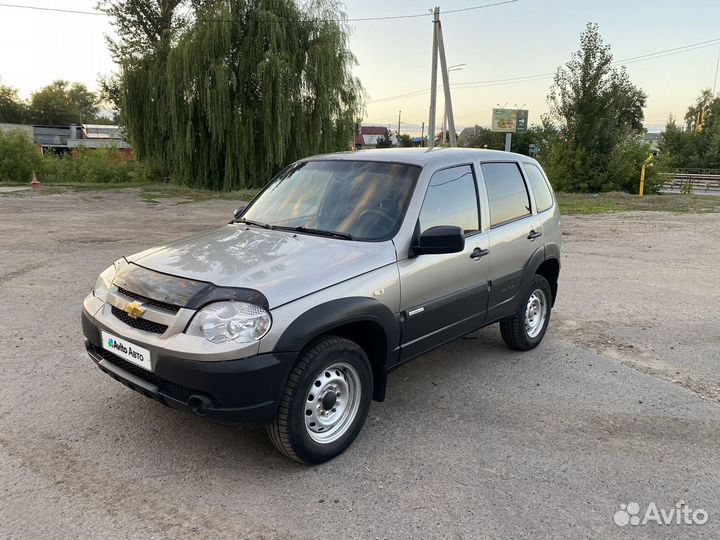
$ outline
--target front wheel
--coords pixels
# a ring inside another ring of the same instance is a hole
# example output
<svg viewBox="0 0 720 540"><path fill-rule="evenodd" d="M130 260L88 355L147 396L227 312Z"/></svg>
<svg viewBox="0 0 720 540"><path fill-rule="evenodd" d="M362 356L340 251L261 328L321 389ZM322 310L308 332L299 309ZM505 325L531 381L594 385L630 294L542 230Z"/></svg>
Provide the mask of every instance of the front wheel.
<svg viewBox="0 0 720 540"><path fill-rule="evenodd" d="M547 329L551 313L551 290L548 282L543 276L534 275L523 299L514 315L500 322L501 335L506 344L514 349L526 351L536 347L542 340Z"/></svg>
<svg viewBox="0 0 720 540"><path fill-rule="evenodd" d="M280 452L297 461L308 464L317 464L332 459L350 446L362 428L369 409L372 393L372 376L370 364L364 351L356 343L340 337L328 336L319 340L304 353L290 374L281 398L278 413L267 429L270 439Z"/></svg>

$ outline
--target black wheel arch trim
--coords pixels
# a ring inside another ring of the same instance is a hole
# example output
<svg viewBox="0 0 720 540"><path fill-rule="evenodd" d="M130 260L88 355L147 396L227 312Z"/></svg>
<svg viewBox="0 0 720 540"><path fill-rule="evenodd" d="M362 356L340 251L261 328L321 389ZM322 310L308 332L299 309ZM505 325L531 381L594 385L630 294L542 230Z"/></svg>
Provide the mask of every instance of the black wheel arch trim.
<svg viewBox="0 0 720 540"><path fill-rule="evenodd" d="M549 260L556 260L559 268L560 264L560 249L558 245L554 243L549 243L538 247L528 260L526 264L523 276L523 283L528 283L534 274L536 274L541 265ZM557 284L551 284L551 289L553 293L552 304L554 306L557 292ZM520 297L518 301L522 300Z"/></svg>
<svg viewBox="0 0 720 540"><path fill-rule="evenodd" d="M560 246L555 243L546 243L545 246L545 259L556 259L560 265Z"/></svg>
<svg viewBox="0 0 720 540"><path fill-rule="evenodd" d="M387 370L397 359L399 350L400 334L398 319L389 308L377 300L366 297L348 297L333 300L314 306L298 317L287 327L275 345L273 352L300 352L315 339L326 334L332 334L334 329L338 329L353 323L369 322L379 327L385 335L385 347L380 358L370 358L373 371L373 400L382 401L385 395Z"/></svg>

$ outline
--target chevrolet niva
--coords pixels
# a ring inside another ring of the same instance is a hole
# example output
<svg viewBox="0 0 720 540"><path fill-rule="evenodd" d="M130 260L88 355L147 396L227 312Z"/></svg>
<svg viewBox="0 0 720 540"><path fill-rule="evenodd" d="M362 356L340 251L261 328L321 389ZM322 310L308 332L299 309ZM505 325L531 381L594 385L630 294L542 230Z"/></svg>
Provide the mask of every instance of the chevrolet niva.
<svg viewBox="0 0 720 540"><path fill-rule="evenodd" d="M237 209L231 222L222 228L119 259L99 275L93 291L83 300L82 323L87 351L101 370L123 384L159 402L228 425L264 426L278 451L298 461L314 465L339 455L354 441L365 421L372 400L384 400L388 373L419 355L497 321L504 341L515 350L530 350L543 340L557 294L561 243L560 214L550 185L538 162L525 156L483 149L417 149L371 150L316 156L292 164L279 173L245 208Z"/></svg>

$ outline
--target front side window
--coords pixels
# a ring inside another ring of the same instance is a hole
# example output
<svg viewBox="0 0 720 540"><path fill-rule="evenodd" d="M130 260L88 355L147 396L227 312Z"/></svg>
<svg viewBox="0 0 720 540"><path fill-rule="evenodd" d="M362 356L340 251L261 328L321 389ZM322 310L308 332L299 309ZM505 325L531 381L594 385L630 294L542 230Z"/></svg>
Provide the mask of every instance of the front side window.
<svg viewBox="0 0 720 540"><path fill-rule="evenodd" d="M242 218L250 221L259 222L278 229L294 229L300 232L330 232L343 234L354 240L376 241L390 239L399 229L421 168L412 165L365 161L329 160L304 162L294 165L279 175L244 212Z"/></svg>
<svg viewBox="0 0 720 540"><path fill-rule="evenodd" d="M536 206L539 213L552 207L553 203L553 197L547 182L539 168L535 164L524 163L524 168L535 198Z"/></svg>
<svg viewBox="0 0 720 540"><path fill-rule="evenodd" d="M432 227L439 226L460 226L466 234L479 231L479 219L477 198L474 175L471 167L467 165L442 170L435 173L432 177L426 193L419 219L421 233Z"/></svg>
<svg viewBox="0 0 720 540"><path fill-rule="evenodd" d="M483 163L481 167L488 195L491 227L499 225L531 214L530 200L527 189L519 168L516 163Z"/></svg>

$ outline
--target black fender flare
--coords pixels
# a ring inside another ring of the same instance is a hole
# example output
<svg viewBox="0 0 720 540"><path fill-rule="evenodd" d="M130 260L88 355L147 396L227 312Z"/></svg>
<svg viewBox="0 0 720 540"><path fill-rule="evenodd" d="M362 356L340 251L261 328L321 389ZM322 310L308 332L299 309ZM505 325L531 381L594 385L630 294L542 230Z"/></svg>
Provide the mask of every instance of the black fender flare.
<svg viewBox="0 0 720 540"><path fill-rule="evenodd" d="M294 320L284 331L274 347L273 352L300 352L315 339L324 334L332 334L333 330L352 323L367 322L374 324L383 332L385 344L381 352L370 359L373 370L373 398L377 401L383 401L385 393L387 369L393 362L399 349L400 329L397 319L389 308L376 299L365 297L347 297L329 301L312 307Z"/></svg>
<svg viewBox="0 0 720 540"><path fill-rule="evenodd" d="M553 259L557 261L559 268L560 264L560 247L555 243L548 243L538 248L528 260L525 267L523 275L523 283L527 283L538 270L542 264L549 260ZM554 305L557 294L557 284L551 284L552 292L553 292L552 305ZM519 303L516 307L519 307Z"/></svg>
<svg viewBox="0 0 720 540"><path fill-rule="evenodd" d="M525 289L530 280L540 266L546 259L546 249L544 244L536 249L526 262L523 272L522 281L522 288L518 291L517 298L514 310L518 308L523 299Z"/></svg>
<svg viewBox="0 0 720 540"><path fill-rule="evenodd" d="M559 265L560 261L560 246L555 243L546 243L545 246L545 259L550 259L552 258L557 259Z"/></svg>

